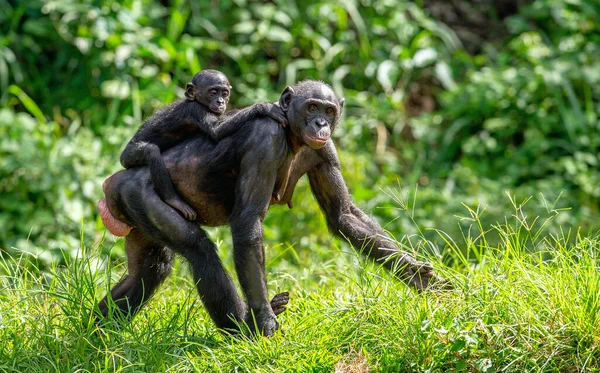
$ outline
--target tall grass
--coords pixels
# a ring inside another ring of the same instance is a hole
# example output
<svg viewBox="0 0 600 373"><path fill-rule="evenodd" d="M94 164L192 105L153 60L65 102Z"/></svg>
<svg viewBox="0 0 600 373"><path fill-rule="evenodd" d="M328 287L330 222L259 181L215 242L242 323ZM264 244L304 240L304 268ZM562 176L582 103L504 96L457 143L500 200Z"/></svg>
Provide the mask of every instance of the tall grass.
<svg viewBox="0 0 600 373"><path fill-rule="evenodd" d="M213 325L198 299L186 266L177 263L174 275L131 323L120 326L110 320L104 329L99 330L90 316L96 303L126 269L122 262L109 262L99 258L100 248L80 248L77 258L65 258L66 266L54 266L46 272L37 271L24 256L3 259L0 296L0 371L12 372L43 371L189 372L272 371L311 372L417 371L428 372L462 371L475 372L572 372L600 370L600 306L599 239L597 235L566 229L560 234L547 233L545 223L561 212L549 209L547 217L528 217L524 204L514 202L514 212L503 221L491 226L483 226L479 221L484 208L467 208L467 215L456 220L470 219L471 227L460 237L451 237L439 231L446 241L446 248L433 248L423 234L398 239L406 247L432 248L426 259L433 261L439 273L453 282L455 290L418 294L397 281L380 268L359 259L344 242L333 241L328 256L316 252L306 257L295 255L298 264L281 259L281 252L295 249L282 247L269 248L267 268L270 291L290 290L292 295L290 309L280 317L283 331L272 338L245 339L222 335ZM408 214L414 206L399 193L399 208ZM227 255L226 265L232 269L231 258Z"/></svg>

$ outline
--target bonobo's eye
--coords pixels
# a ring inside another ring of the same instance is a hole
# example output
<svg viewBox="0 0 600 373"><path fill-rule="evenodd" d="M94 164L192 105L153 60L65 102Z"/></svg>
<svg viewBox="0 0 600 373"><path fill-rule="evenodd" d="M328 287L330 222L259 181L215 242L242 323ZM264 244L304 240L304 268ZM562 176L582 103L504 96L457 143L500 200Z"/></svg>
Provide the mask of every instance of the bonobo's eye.
<svg viewBox="0 0 600 373"><path fill-rule="evenodd" d="M326 110L326 114L329 115L333 115L334 111L333 108L329 107Z"/></svg>
<svg viewBox="0 0 600 373"><path fill-rule="evenodd" d="M315 104L311 104L310 106L309 104L308 110L309 112L313 112L317 110L317 106Z"/></svg>
<svg viewBox="0 0 600 373"><path fill-rule="evenodd" d="M217 90L213 89L212 88L209 92L209 93L211 96L215 96L217 94Z"/></svg>
<svg viewBox="0 0 600 373"><path fill-rule="evenodd" d="M225 91L227 90L223 91L222 96L222 97L226 98L230 95L229 91Z"/></svg>

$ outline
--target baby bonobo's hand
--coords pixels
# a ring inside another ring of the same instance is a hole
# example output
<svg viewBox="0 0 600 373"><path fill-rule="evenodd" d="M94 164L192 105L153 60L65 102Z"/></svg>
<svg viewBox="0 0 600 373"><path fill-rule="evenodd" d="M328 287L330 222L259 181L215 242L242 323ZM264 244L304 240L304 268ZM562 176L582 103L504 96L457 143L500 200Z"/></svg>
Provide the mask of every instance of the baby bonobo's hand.
<svg viewBox="0 0 600 373"><path fill-rule="evenodd" d="M287 121L287 117L285 113L282 109L278 103L262 103L262 110L264 115L269 117L280 123L282 127L286 127L288 123Z"/></svg>

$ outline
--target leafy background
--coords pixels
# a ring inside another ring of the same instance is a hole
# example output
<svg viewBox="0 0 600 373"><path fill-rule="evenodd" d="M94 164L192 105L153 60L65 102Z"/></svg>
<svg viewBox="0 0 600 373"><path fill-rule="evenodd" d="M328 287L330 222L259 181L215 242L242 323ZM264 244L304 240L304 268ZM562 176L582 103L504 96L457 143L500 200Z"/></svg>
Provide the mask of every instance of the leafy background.
<svg viewBox="0 0 600 373"><path fill-rule="evenodd" d="M0 248L6 253L29 252L41 266L76 253L82 242L90 247L107 238L95 208L104 178L119 169L118 154L140 124L156 109L181 96L186 82L200 69L213 68L226 72L233 84L232 107L242 107L263 100L276 100L284 87L302 79L319 79L331 84L346 100L344 120L334 135L346 180L358 205L376 217L394 236L417 233L420 226L462 235L471 222L447 217L477 214L487 224L503 220L506 211L528 200L530 214L560 215L549 224L550 231L580 226L583 231L597 231L600 190L599 148L600 144L600 3L580 0L495 1L424 1L374 0L253 2L240 0L201 2L138 0L118 1L64 0L0 1ZM272 208L265 223L267 240L271 246L283 242L296 248L326 248L331 242L322 217L305 181L296 190L292 212L283 207ZM123 256L121 240L102 249L116 257ZM443 250L445 244L432 230L421 231ZM227 230L218 228L210 234L227 241ZM299 254L294 249L282 256Z"/></svg>

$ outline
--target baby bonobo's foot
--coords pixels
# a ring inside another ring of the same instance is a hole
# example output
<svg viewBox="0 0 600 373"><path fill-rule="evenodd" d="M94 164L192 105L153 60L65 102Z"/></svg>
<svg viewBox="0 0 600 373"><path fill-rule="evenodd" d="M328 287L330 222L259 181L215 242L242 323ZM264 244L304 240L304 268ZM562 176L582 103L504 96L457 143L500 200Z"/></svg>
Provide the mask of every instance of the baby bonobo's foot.
<svg viewBox="0 0 600 373"><path fill-rule="evenodd" d="M282 313L286 310L286 306L289 302L289 292L284 292L274 296L271 301L270 304L273 311L276 316Z"/></svg>
<svg viewBox="0 0 600 373"><path fill-rule="evenodd" d="M175 198L173 199L169 199L165 201L166 203L172 207L180 212L186 219L190 221L194 221L196 219L197 215L195 211L187 204L180 199L179 198Z"/></svg>

